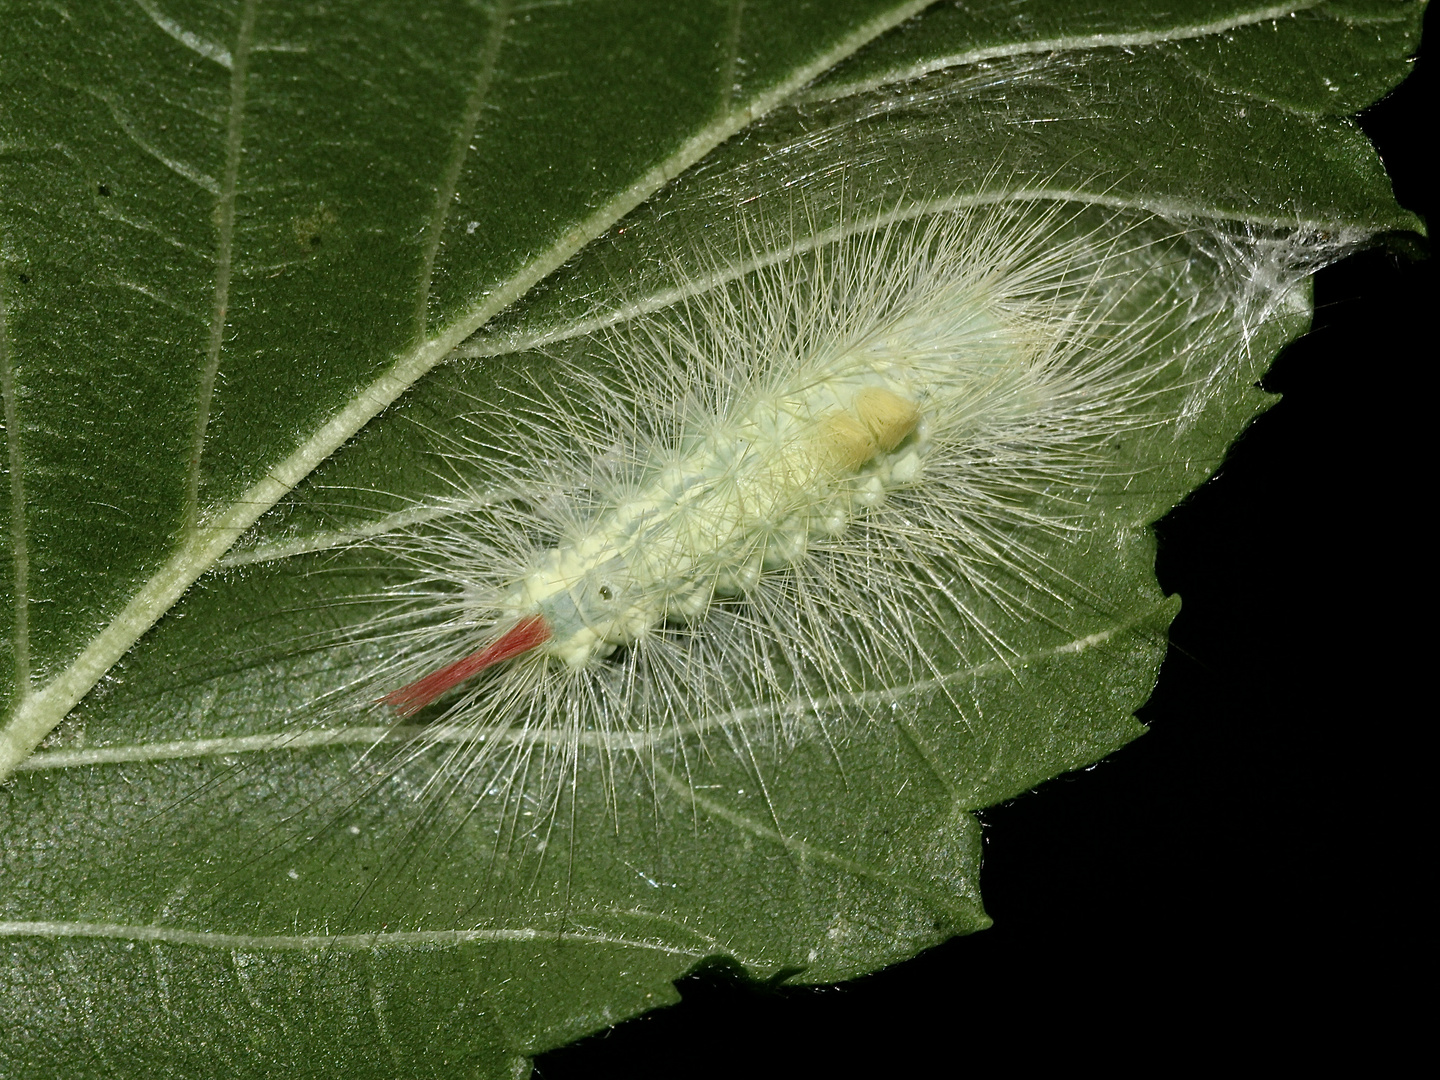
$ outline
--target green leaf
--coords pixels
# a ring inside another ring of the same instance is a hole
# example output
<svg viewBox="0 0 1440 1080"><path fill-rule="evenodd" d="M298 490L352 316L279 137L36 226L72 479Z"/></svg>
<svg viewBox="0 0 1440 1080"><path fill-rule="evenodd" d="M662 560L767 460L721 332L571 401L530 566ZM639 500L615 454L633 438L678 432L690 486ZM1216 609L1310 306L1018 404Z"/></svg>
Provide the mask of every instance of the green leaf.
<svg viewBox="0 0 1440 1080"><path fill-rule="evenodd" d="M585 781L544 839L562 858L496 841L504 818L459 799L437 825L405 811L443 746L356 801L355 769L372 735L325 725L307 705L374 660L373 651L321 649L385 572L346 540L382 530L435 494L434 439L456 430L456 402L505 392L521 369L564 376L572 344L616 311L665 307L676 280L743 199L773 207L798 186L815 229L886 208L1056 197L1131 216L1188 216L1242 231L1309 230L1357 240L1418 224L1394 203L1382 165L1348 116L1395 84L1417 42L1421 4L1113 5L1096 17L1063 3L950 7L882 3L686 5L290 5L141 3L4 7L0 73L0 333L13 559L7 563L8 723L0 932L7 938L6 1053L40 1074L277 1073L509 1075L535 1053L675 998L672 982L708 956L732 957L753 974L842 980L987 924L978 892L979 831L971 812L1103 756L1143 731L1131 715L1150 693L1175 604L1155 585L1150 524L1207 475L1267 398L1253 387L1276 350L1306 324L1305 303L1281 307L1244 358L1217 357L1206 395L1169 387L1171 409L1193 405L1182 443L1158 434L1120 452L1154 481L1108 501L1085 551L1052 554L1102 605L1013 629L1017 658L947 673L983 724L957 724L936 686L885 687L895 722L844 727L843 753L820 737L733 753L720 737ZM1194 271L1227 291L1222 264L1195 252Z"/></svg>

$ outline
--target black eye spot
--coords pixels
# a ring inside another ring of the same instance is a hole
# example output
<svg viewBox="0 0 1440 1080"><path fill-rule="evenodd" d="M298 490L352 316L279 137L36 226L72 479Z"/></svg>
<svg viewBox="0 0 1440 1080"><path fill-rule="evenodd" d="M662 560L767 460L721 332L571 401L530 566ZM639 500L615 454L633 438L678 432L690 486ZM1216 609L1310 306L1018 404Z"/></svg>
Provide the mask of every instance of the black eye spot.
<svg viewBox="0 0 1440 1080"><path fill-rule="evenodd" d="M97 190L99 196L106 197L110 196L111 191L108 185L104 183L99 183Z"/></svg>
<svg viewBox="0 0 1440 1080"><path fill-rule="evenodd" d="M602 585L599 589L599 595L602 600L608 601L613 599L614 594L612 589L607 585Z"/></svg>

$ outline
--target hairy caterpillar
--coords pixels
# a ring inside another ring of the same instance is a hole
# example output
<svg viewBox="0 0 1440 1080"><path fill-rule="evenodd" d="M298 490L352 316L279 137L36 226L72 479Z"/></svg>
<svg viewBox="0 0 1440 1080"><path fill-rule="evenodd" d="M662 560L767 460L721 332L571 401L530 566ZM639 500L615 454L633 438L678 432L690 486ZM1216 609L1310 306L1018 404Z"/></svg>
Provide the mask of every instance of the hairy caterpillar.
<svg viewBox="0 0 1440 1080"><path fill-rule="evenodd" d="M1057 564L1057 554L1105 541L1110 492L1168 484L1161 464L1137 465L1133 448L1175 439L1273 311L1289 311L1294 247L1095 208L1007 201L965 208L908 206L853 222L799 250L791 230L741 227L739 269L721 265L662 311L616 322L540 367L484 361L495 380L456 407L463 420L440 436L440 491L414 522L361 545L398 573L389 590L358 598L377 609L345 638L374 658L322 714L369 712L381 733L366 762L376 784L396 782L425 820L499 816L500 847L531 841L542 854L565 801L587 786L602 792L613 830L618 773L660 798L665 776L695 787L693 773L718 753L744 761L764 795L772 759L807 738L827 746L842 768L853 727L888 717L904 694L937 701L962 728L981 718L955 674L1028 664L1014 627L1043 624L1070 650L1106 640L1115 601ZM1208 294L1200 265L1249 275L1254 295Z"/></svg>

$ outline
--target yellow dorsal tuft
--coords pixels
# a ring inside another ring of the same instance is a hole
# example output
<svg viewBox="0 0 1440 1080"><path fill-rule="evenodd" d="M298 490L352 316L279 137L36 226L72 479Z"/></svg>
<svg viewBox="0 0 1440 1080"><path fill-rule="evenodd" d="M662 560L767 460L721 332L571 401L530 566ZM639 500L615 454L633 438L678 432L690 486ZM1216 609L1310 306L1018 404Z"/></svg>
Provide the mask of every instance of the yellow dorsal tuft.
<svg viewBox="0 0 1440 1080"><path fill-rule="evenodd" d="M891 452L914 431L919 422L921 414L916 404L884 388L871 386L863 388L855 394L851 408L869 434L875 447L870 456L879 451Z"/></svg>

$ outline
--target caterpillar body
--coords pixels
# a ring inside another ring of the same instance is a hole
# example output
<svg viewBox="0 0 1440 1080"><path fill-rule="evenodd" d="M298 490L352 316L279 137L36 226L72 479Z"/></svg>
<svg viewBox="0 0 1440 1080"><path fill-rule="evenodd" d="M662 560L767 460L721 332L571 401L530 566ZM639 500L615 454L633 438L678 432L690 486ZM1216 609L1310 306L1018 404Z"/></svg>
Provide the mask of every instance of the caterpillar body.
<svg viewBox="0 0 1440 1080"><path fill-rule="evenodd" d="M768 574L795 570L816 542L844 535L857 515L872 511L899 488L918 483L937 441L951 449L1039 408L1054 391L1041 357L1033 356L1021 320L1000 316L987 292L1005 281L967 280L964 273L944 272L879 300L849 294L825 297L844 311L794 312L805 339L767 344L777 355L742 356L739 367L706 367L705 378L726 381L720 394L688 385L669 388L658 426L652 420L617 468L607 468L591 513L566 523L556 547L534 550L520 580L501 584L502 594L479 603L510 629L471 656L387 696L386 702L410 714L478 671L534 649L540 664L585 669L669 626L702 621L718 598L754 596Z"/></svg>
<svg viewBox="0 0 1440 1080"><path fill-rule="evenodd" d="M1216 351L1243 352L1247 321L1287 294L1284 286L1261 290L1259 308L1239 311L1190 283L1191 236L1175 223L1055 205L891 214L803 252L763 259L653 315L621 321L543 370L512 368L508 390L464 406L465 424L444 436L445 486L424 522L369 542L403 574L351 638L386 651L347 692L347 707L424 721L393 759L377 745L371 765L386 777L420 761L419 799L432 807L455 803L465 818L485 799L524 811L545 834L564 794L591 783L608 789L622 760L646 771L675 754L683 776L718 736L759 771L757 749L815 736L841 750L845 726L886 709L888 687L932 685L962 725L973 710L952 679L956 668L1019 662L1008 626L1039 620L1069 632L1068 613L1106 611L1107 600L1053 564L1055 548L1090 542L1102 517L1096 494L1149 482L1112 453L1114 445L1183 423L1186 400L1203 399Z"/></svg>

